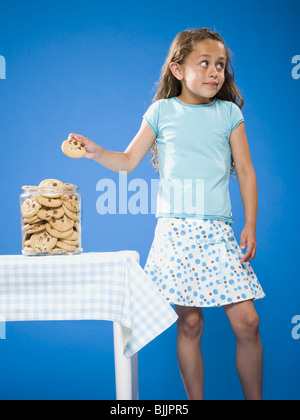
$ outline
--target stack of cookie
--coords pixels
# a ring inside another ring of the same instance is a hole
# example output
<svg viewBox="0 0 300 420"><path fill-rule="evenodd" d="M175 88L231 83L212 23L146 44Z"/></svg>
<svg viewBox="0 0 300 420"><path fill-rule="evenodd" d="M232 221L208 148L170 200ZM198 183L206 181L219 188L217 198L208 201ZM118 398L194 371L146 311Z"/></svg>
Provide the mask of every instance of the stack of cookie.
<svg viewBox="0 0 300 420"><path fill-rule="evenodd" d="M80 195L77 191L77 187L72 184L66 184L58 180L53 179L49 179L41 182L38 187L30 186L26 186L22 188L24 192L21 197L21 206L23 241L23 255L29 255L48 254L52 255L57 254L70 254L82 252L81 245L81 204Z"/></svg>

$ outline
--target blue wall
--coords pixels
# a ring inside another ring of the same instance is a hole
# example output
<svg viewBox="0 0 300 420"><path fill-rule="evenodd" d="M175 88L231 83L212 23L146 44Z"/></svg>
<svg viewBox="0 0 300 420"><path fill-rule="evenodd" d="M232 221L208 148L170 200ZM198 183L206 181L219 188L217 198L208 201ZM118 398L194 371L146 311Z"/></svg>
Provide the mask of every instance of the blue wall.
<svg viewBox="0 0 300 420"><path fill-rule="evenodd" d="M6 60L6 80L0 80L0 169L1 189L0 212L0 254L19 254L21 250L20 220L18 199L21 185L34 185L46 178L55 178L80 185L84 203L84 224L83 243L85 252L98 251L139 250L143 267L152 243L156 220L154 215L99 215L96 210L96 201L100 194L95 187L101 178L112 178L118 186L118 175L87 159L76 161L65 157L60 150L61 142L72 132L81 133L109 150L124 151L138 130L144 113L155 94L154 86L171 42L178 32L191 27L207 27L220 33L232 51L237 83L245 99L244 115L251 153L258 180L259 204L257 235L258 248L256 257L251 263L268 297L255 305L261 318L261 330L265 354L264 396L268 399L299 399L300 341L292 338L292 318L300 313L300 287L297 250L299 229L299 113L300 73L295 56L300 55L299 4L297 0L276 1L256 0L248 2L216 0L212 3L192 0L185 3L175 0L145 2L135 1L120 2L64 0L24 1L13 0L1 3L0 24L0 54ZM7 324L7 340L0 340L0 399L115 399L112 325L108 322L25 322ZM206 323L203 347L205 362L205 399L243 399L235 367L235 341L227 319L221 308L204 310ZM177 365L176 352L176 324L142 350L139 355L141 399L186 399ZM235 221L234 229L238 242L243 228L244 213L237 179L230 186ZM142 178L150 185L151 179L157 179L149 154L127 180Z"/></svg>

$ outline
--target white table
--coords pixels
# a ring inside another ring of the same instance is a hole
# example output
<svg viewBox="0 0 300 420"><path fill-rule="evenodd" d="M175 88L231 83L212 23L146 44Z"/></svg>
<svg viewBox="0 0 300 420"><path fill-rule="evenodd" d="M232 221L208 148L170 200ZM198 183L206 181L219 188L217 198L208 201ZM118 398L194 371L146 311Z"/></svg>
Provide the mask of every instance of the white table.
<svg viewBox="0 0 300 420"><path fill-rule="evenodd" d="M138 351L173 324L177 319L177 315L148 278L139 263L140 255L135 251L122 251L118 252L86 253L78 255L70 255L25 257L21 255L0 255L0 321L75 320L113 320L116 387L116 399L121 400L138 399Z"/></svg>

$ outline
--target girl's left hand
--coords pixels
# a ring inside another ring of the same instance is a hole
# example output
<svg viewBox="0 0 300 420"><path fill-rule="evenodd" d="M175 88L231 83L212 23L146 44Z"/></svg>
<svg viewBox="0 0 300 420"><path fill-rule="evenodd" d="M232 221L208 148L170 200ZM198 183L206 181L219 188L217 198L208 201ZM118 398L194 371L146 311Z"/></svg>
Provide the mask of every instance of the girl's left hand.
<svg viewBox="0 0 300 420"><path fill-rule="evenodd" d="M240 259L241 263L247 262L250 260L255 258L257 246L255 228L245 227L242 232L241 235L241 243L240 247L241 249L245 249L246 244L247 246L247 251L243 257Z"/></svg>

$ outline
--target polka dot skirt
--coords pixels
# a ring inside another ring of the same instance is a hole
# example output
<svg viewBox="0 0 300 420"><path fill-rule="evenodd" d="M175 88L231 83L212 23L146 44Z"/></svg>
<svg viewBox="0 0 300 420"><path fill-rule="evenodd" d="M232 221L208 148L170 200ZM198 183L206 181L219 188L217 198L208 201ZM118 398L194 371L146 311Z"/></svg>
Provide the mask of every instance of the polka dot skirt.
<svg viewBox="0 0 300 420"><path fill-rule="evenodd" d="M145 273L149 276L169 303L185 306L207 307L222 306L251 299L259 299L265 297L263 290L249 262L243 263L239 262L243 255L236 240L230 223L223 221L203 219L175 217L177 218L159 218L156 226L154 239L144 269Z"/></svg>

